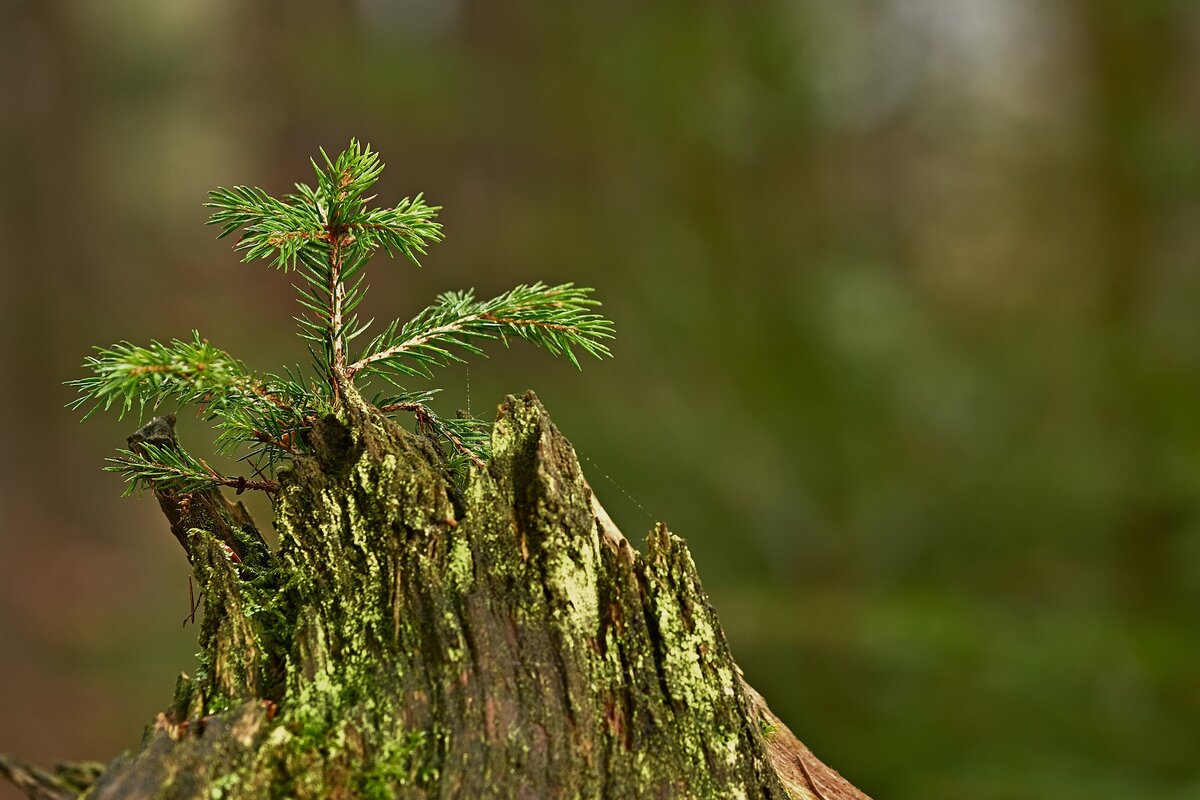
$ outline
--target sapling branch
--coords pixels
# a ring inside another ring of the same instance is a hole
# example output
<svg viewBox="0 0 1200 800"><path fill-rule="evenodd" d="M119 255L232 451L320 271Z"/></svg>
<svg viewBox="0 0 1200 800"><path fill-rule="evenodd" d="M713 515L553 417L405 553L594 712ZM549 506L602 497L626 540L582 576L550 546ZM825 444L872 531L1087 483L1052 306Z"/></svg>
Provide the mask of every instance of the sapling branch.
<svg viewBox="0 0 1200 800"><path fill-rule="evenodd" d="M218 486L234 487L239 494L248 489L274 492L280 487L272 480L254 480L241 476L227 476L218 472L202 459L193 456L177 446L161 445L143 442L126 449L119 449L117 455L108 459L109 463L104 470L122 474L127 482L126 495L146 489L186 494Z"/></svg>
<svg viewBox="0 0 1200 800"><path fill-rule="evenodd" d="M479 426L480 420L451 420L438 417L425 403L415 402L399 402L378 407L380 411L386 413L402 411L414 414L419 430L427 434L431 434L444 440L449 444L454 452L480 469L486 468L487 440L485 433Z"/></svg>
<svg viewBox="0 0 1200 800"><path fill-rule="evenodd" d="M347 368L352 376L365 370L378 371L387 370L420 377L431 377L430 366L444 366L464 359L450 348L456 348L474 355L484 354L470 339L506 339L510 334L540 345L555 355L564 354L578 368L579 363L571 347L576 346L597 357L611 355L603 340L612 337L612 323L589 310L600 303L587 297L591 289L577 288L570 283L549 287L539 282L531 285L521 285L490 300L476 301L472 291L446 293L397 332L395 323L373 340L362 357Z"/></svg>
<svg viewBox="0 0 1200 800"><path fill-rule="evenodd" d="M70 406L90 414L115 407L121 417L137 406L139 415L168 401L192 408L218 426L217 449L226 454L243 448L257 470L255 479L225 476L177 446L143 445L119 452L108 468L125 476L131 490L148 487L184 492L220 486L273 492L278 486L269 476L278 465L308 450L307 435L317 420L328 414L341 415L372 378L401 388L400 396L376 402L380 411L412 413L420 430L448 445L446 455L451 468L462 462L478 469L487 464L487 422L441 417L427 403L433 392L410 392L397 381L404 378L431 379L434 369L482 353L480 342L521 338L579 365L577 350L601 358L611 355L604 341L613 338L613 324L598 314L589 289L563 285L523 284L488 300L477 300L472 291L447 292L406 324L395 319L354 358L348 348L372 323L360 323L356 311L367 291L363 269L376 250L402 255L416 265L429 244L443 238L436 207L427 204L420 193L389 208L367 207L384 165L370 147L353 142L334 159L323 150L313 163L316 185L296 184L296 191L278 198L257 187L218 188L209 193L210 223L220 227L219 237L240 233L236 247L246 262L262 258L278 269L296 274L298 299L304 313L295 320L314 360L316 379L288 369L284 376L257 374L195 333L190 341L152 342L147 348L124 342L100 350L84 364L92 374L70 382L80 393Z"/></svg>

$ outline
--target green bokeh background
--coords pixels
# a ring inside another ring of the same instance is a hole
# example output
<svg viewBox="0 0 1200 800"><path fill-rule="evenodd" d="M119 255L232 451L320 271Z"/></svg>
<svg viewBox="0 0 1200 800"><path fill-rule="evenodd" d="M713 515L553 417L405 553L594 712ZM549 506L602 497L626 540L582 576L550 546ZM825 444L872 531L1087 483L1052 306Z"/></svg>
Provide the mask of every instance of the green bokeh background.
<svg viewBox="0 0 1200 800"><path fill-rule="evenodd" d="M133 426L109 418L80 426L63 405L90 345L187 335L193 327L261 370L303 360L287 277L238 260L203 224L205 191L218 184L255 183L277 193L308 177L307 157L359 136L384 154L381 202L422 191L442 206L447 237L417 270L402 262L377 262L367 315L409 317L441 290L473 286L484 295L535 279L592 285L619 329L614 361L571 368L523 346L444 376L446 412L465 404L484 417L506 394L534 387L577 448L604 503L634 540L660 518L688 540L745 675L817 753L878 799L1200 798L1200 5L1190 0L799 0L502 4L462 0L171 0L0 0L0 160L0 421L0 748L38 760L108 758L138 742L142 726L168 702L176 672L192 669L195 629L179 627L187 609L186 564L151 500L121 500L119 480L98 467ZM180 436L203 452L204 425L186 418Z"/></svg>

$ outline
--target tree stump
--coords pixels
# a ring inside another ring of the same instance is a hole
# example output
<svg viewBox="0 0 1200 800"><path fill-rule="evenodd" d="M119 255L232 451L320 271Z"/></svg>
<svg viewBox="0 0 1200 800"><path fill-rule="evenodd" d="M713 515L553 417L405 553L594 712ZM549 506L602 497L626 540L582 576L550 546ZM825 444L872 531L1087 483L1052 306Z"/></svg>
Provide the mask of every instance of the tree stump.
<svg viewBox="0 0 1200 800"><path fill-rule="evenodd" d="M0 756L0 770L40 800L140 798L414 798L613 798L785 798L817 800L867 798L800 744L741 676L684 542L660 524L649 534L644 554L636 552L595 499L571 447L533 394L505 399L493 432L493 460L458 489L431 445L360 402L349 403L344 421L328 416L309 432L313 456L298 456L281 478L275 512L281 547L272 553L241 506L229 503L218 491L158 496L174 532L184 545L205 598L200 669L178 680L174 703L148 729L141 752L120 756L102 771L67 765L52 773Z"/></svg>

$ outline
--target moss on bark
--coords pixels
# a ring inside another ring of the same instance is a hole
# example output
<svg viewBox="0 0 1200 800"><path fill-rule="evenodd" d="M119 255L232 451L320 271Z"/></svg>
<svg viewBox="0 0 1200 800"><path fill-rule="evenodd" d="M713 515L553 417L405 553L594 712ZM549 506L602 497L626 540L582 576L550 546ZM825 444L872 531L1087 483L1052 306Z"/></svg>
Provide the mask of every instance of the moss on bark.
<svg viewBox="0 0 1200 800"><path fill-rule="evenodd" d="M458 494L429 445L352 397L343 419L323 419L312 431L313 457L300 457L282 478L275 519L281 546L274 554L231 541L226 529L246 530L235 509L206 501L205 514L227 514L227 521L186 529L183 539L206 599L201 670L178 684L174 705L151 726L140 754L118 758L85 794L90 798L539 798L805 798L864 797L797 745L782 749L765 734L781 724L742 680L684 542L660 525L649 535L644 555L635 552L598 507L571 448L532 393L503 403L493 435L493 459Z"/></svg>

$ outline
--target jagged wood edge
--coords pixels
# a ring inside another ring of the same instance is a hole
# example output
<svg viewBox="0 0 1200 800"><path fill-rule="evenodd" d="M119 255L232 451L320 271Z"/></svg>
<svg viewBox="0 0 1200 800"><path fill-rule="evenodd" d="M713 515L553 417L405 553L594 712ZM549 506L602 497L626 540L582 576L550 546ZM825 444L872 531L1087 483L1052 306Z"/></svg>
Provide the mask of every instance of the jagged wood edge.
<svg viewBox="0 0 1200 800"><path fill-rule="evenodd" d="M824 763L803 744L780 718L771 711L764 697L746 681L741 669L734 663L740 685L748 700L751 711L764 733L768 756L775 771L791 797L819 800L871 800L868 796L852 784L839 773ZM628 541L600 502L589 483L592 507L598 527L609 546L615 550L630 547Z"/></svg>

